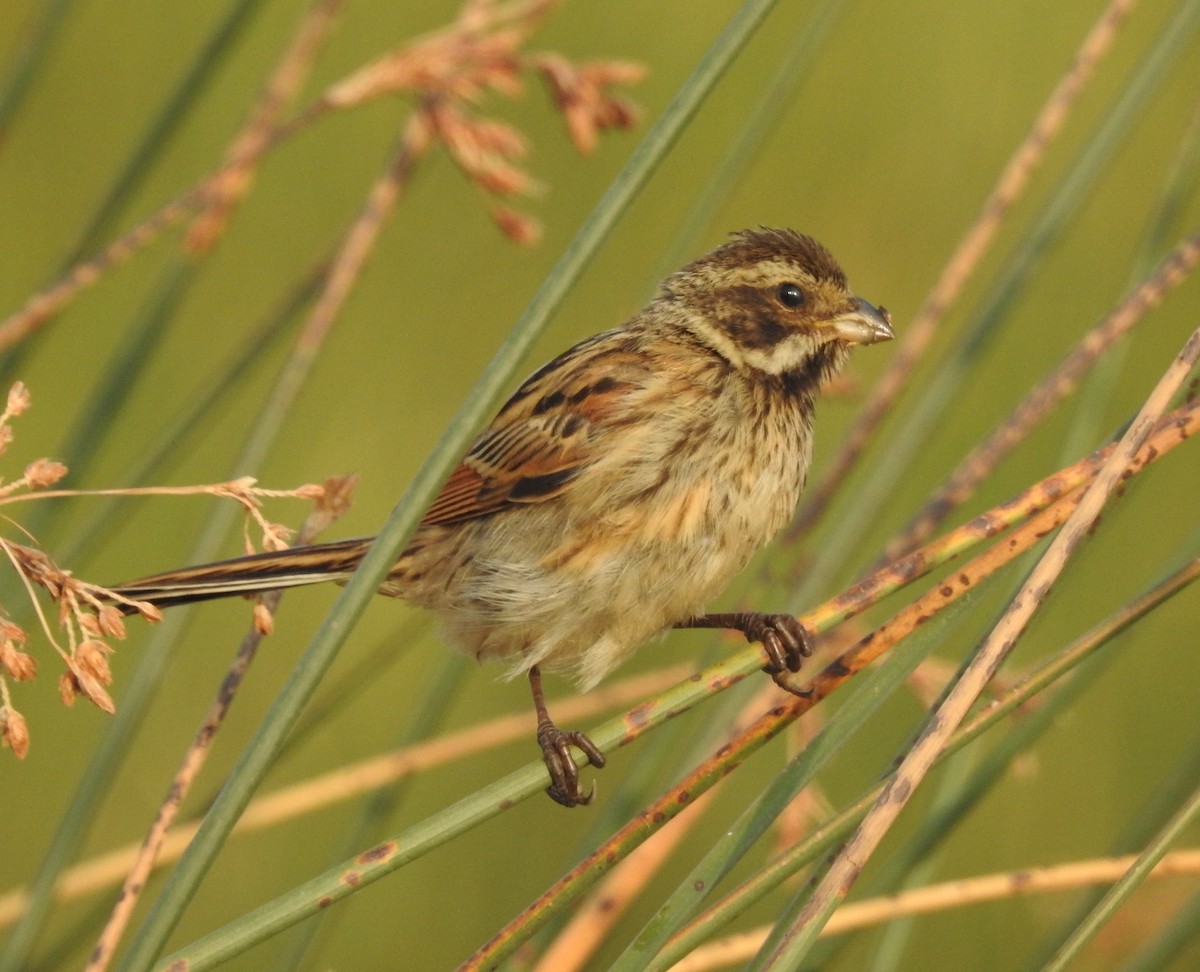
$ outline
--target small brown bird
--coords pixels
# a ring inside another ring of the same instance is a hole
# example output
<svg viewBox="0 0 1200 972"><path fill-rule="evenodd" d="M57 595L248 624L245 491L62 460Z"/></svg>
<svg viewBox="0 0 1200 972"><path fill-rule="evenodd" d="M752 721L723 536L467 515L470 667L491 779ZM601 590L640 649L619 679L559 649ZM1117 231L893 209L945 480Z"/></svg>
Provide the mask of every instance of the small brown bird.
<svg viewBox="0 0 1200 972"><path fill-rule="evenodd" d="M478 659L500 659L513 675L528 673L537 714L537 737L552 781L547 793L565 806L588 803L570 747L574 744L599 768L605 757L583 733L559 730L547 712L541 688L541 670L566 670L584 690L593 686L645 641L674 626L736 629L764 646L773 675L796 670L811 649L805 629L789 614L703 614L704 608L789 519L804 487L811 454L814 399L822 383L838 371L852 346L892 339L889 314L851 293L839 264L820 243L793 230L746 230L665 280L660 295L623 326L584 340L541 368L520 386L456 468L379 591L432 609L453 646ZM350 578L371 540L355 539L250 556L149 577L117 588L118 595L162 606Z"/></svg>

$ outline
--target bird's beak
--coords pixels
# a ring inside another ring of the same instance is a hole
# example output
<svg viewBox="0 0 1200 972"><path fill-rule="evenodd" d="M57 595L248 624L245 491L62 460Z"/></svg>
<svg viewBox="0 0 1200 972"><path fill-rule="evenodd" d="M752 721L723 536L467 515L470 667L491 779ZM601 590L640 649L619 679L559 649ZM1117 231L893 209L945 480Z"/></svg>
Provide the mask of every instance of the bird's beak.
<svg viewBox="0 0 1200 972"><path fill-rule="evenodd" d="M833 319L829 325L839 339L852 344L873 344L893 339L895 335L891 325L889 312L884 308L875 306L860 297L853 297L852 310Z"/></svg>

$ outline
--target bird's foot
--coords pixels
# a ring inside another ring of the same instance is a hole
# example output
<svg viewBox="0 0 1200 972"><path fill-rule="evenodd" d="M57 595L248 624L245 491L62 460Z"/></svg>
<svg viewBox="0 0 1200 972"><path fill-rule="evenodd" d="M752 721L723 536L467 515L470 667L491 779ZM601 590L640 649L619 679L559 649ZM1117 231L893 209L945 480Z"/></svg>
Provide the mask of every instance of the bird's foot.
<svg viewBox="0 0 1200 972"><path fill-rule="evenodd" d="M570 749L574 745L586 755L591 765L601 769L607 761L599 748L582 732L561 730L551 719L546 706L541 684L541 675L538 666L533 666L528 674L537 716L537 738L551 782L545 792L558 803L566 807L571 807L590 804L595 794L595 783L586 794L579 783L579 767Z"/></svg>
<svg viewBox="0 0 1200 972"><path fill-rule="evenodd" d="M542 751L543 759L551 779L551 785L544 791L556 802L566 807L590 804L595 794L595 782L585 794L579 780L579 767L571 751L571 747L575 746L585 754L591 765L601 769L607 761L597 746L583 732L563 730L548 720L539 720L537 739Z"/></svg>
<svg viewBox="0 0 1200 972"><path fill-rule="evenodd" d="M804 658L811 656L813 649L813 636L796 617L789 614L740 612L725 614L706 614L682 623L680 627L708 627L740 631L750 643L760 642L770 661L763 668L781 688L795 695L805 696L809 693L797 691L787 680L787 674L799 671Z"/></svg>

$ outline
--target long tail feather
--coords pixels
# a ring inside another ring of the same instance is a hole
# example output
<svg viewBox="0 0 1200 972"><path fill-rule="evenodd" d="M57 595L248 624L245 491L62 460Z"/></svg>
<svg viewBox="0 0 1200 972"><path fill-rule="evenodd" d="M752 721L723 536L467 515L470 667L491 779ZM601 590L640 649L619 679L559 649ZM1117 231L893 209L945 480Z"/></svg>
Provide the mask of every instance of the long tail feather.
<svg viewBox="0 0 1200 972"><path fill-rule="evenodd" d="M290 548L282 551L257 554L153 575L117 586L112 591L124 598L148 602L161 607L232 596L249 595L280 589L332 581L344 581L354 572L373 538L359 538Z"/></svg>

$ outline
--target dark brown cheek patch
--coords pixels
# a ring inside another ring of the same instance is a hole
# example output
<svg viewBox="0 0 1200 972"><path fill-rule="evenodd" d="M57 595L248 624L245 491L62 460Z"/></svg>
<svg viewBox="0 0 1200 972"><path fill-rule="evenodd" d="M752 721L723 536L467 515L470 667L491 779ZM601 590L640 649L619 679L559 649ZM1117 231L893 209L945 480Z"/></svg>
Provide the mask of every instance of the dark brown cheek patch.
<svg viewBox="0 0 1200 972"><path fill-rule="evenodd" d="M747 350L770 350L786 338L793 330L778 320L773 302L756 287L733 288L730 301L723 313L725 330L738 346Z"/></svg>
<svg viewBox="0 0 1200 972"><path fill-rule="evenodd" d="M772 349L788 336L789 330L777 322L770 319L748 316L728 320L725 330L740 349L747 351L766 351Z"/></svg>

